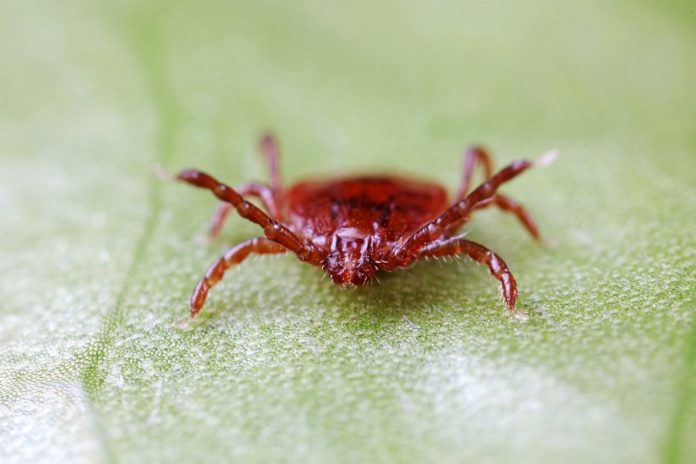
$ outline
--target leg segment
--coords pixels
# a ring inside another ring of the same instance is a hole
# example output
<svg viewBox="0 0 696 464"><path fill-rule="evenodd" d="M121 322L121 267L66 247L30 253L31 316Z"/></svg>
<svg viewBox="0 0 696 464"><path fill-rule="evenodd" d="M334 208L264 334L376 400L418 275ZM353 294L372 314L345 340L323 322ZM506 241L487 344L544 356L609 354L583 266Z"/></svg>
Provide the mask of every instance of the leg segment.
<svg viewBox="0 0 696 464"><path fill-rule="evenodd" d="M516 161L501 170L474 190L463 199L456 203L437 218L426 224L412 234L403 242L393 248L388 259L382 266L387 270L396 267L407 266L416 259L425 245L440 239L449 228L468 217L478 205L487 201L493 201L497 190L502 184L509 181L534 165L528 161Z"/></svg>
<svg viewBox="0 0 696 464"><path fill-rule="evenodd" d="M477 164L482 165L484 172L484 180L488 180L493 174L492 159L488 152L484 148L477 146L468 148L464 156L464 172L462 182L455 201L460 201L465 198L469 191L471 184L474 170Z"/></svg>
<svg viewBox="0 0 696 464"><path fill-rule="evenodd" d="M536 240L540 240L541 237L535 222L532 216L525 208L525 207L509 197L497 193L493 198L483 201L476 205L475 210L483 209L495 204L503 211L514 214L518 220L532 237ZM453 223L445 229L444 236L449 237L456 233L470 218L467 216Z"/></svg>
<svg viewBox="0 0 696 464"><path fill-rule="evenodd" d="M488 204L484 204L477 207L477 209L485 208L491 204L495 204L504 211L515 215L519 221L534 239L540 240L540 235L538 229L534 220L530 213L526 210L524 206L512 199L506 196L499 194L495 194L494 201Z"/></svg>
<svg viewBox="0 0 696 464"><path fill-rule="evenodd" d="M322 258L321 253L310 243L305 243L284 225L270 217L260 209L251 203L243 199L241 195L231 187L227 186L206 173L195 170L184 170L177 175L177 179L191 184L198 187L210 190L219 199L232 205L242 217L261 226L266 237L270 240L280 244L297 255L299 259L314 263L320 262Z"/></svg>
<svg viewBox="0 0 696 464"><path fill-rule="evenodd" d="M263 156L267 159L271 184L271 190L273 191L277 206L280 205L283 192L282 183L280 174L279 157L279 149L278 144L273 135L269 133L265 133L259 140L259 148Z"/></svg>
<svg viewBox="0 0 696 464"><path fill-rule="evenodd" d="M265 157L268 164L269 175L271 182L271 187L258 183L245 184L236 188L241 196L254 196L260 199L264 207L271 217L279 221L284 221L284 212L283 191L280 173L278 144L272 134L266 132L259 140L259 149L261 154ZM209 229L209 233L212 238L218 236L227 217L231 209L231 205L222 201L218 206L211 219Z"/></svg>
<svg viewBox="0 0 696 464"><path fill-rule="evenodd" d="M463 173L462 182L455 198L455 203L464 199L468 193L470 188L475 168L479 164L483 167L484 173L484 181L489 179L493 175L492 166L492 158L484 148L479 146L472 146L466 150L463 160ZM444 232L444 236L450 236L458 231L470 219L468 216L462 218L448 226Z"/></svg>
<svg viewBox="0 0 696 464"><path fill-rule="evenodd" d="M262 204L271 217L275 219L279 219L279 208L275 202L275 198L272 189L264 184L256 183L249 183L235 188L242 197L249 196L253 196L259 198ZM220 202L210 221L209 230L210 237L214 238L218 236L232 208L231 204L224 202Z"/></svg>
<svg viewBox="0 0 696 464"><path fill-rule="evenodd" d="M514 311L515 304L517 297L517 289L516 280L503 260L489 249L477 243L469 241L459 237L432 243L426 246L421 253L420 257L439 257L460 255L465 254L477 262L487 265L491 273L501 284L503 297L509 310Z"/></svg>
<svg viewBox="0 0 696 464"><path fill-rule="evenodd" d="M466 196L470 188L474 170L479 163L482 167L486 181L492 176L492 156L482 147L475 146L468 149L464 157L464 171L463 180L456 198L457 202L463 200ZM514 214L525 228L536 241L540 239L538 229L530 213L521 204L510 198L497 193L494 198L489 201L483 202L476 206L476 209L481 209L494 204L504 211ZM449 227L446 233L449 234L455 233L469 218L464 218Z"/></svg>
<svg viewBox="0 0 696 464"><path fill-rule="evenodd" d="M191 307L191 317L194 318L201 310L206 300L209 290L221 280L227 269L244 261L251 253L264 254L268 254L283 253L287 251L285 247L277 243L264 238L254 238L243 242L234 247L229 250L211 266L196 286L192 295L190 303Z"/></svg>

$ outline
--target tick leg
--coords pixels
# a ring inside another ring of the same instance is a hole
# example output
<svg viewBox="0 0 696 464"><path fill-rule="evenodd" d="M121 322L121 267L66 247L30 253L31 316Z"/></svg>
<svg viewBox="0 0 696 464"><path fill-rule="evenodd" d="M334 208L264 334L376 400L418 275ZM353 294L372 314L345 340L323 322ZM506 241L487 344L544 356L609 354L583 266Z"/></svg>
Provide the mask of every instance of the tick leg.
<svg viewBox="0 0 696 464"><path fill-rule="evenodd" d="M242 197L251 196L259 198L263 206L273 219L279 219L280 214L272 189L266 185L259 183L250 183L239 186L235 188ZM214 238L218 236L232 208L231 204L224 202L220 202L213 215L210 221L209 230L210 237Z"/></svg>
<svg viewBox="0 0 696 464"><path fill-rule="evenodd" d="M420 257L438 257L453 256L464 254L478 262L487 265L491 273L501 284L503 297L509 310L514 311L515 304L517 297L517 288L516 281L503 259L487 248L477 243L466 240L460 237L455 237L442 241L434 242L426 246L421 253Z"/></svg>
<svg viewBox="0 0 696 464"><path fill-rule="evenodd" d="M268 164L269 175L271 182L271 187L258 183L243 184L235 189L243 196L254 196L260 199L264 207L271 217L279 221L284 221L284 199L282 183L280 174L279 155L279 149L278 144L272 134L266 133L260 137L258 144L261 155L264 156ZM228 216L231 209L231 205L222 201L218 206L211 219L209 227L209 233L210 237L214 238L218 236Z"/></svg>
<svg viewBox="0 0 696 464"><path fill-rule="evenodd" d="M477 165L480 164L484 171L484 180L488 179L493 175L492 159L488 152L483 147L477 146L472 146L465 153L463 160L464 171L461 185L456 197L456 201L460 201L465 198L469 191L473 177L473 173Z"/></svg>
<svg viewBox="0 0 696 464"><path fill-rule="evenodd" d="M230 249L209 268L203 277L196 286L192 295L190 303L191 309L191 317L194 318L201 310L206 300L209 290L219 282L230 267L239 264L247 258L251 253L264 254L270 254L283 253L287 251L285 247L277 243L261 237L245 241Z"/></svg>
<svg viewBox="0 0 696 464"><path fill-rule="evenodd" d="M480 164L484 171L484 180L489 179L492 175L492 158L484 148L479 146L472 146L466 150L463 159L463 174L462 181L454 202L458 202L465 198L469 191L471 184L475 168ZM456 221L447 227L443 235L449 237L458 231L470 218L467 216Z"/></svg>
<svg viewBox="0 0 696 464"><path fill-rule="evenodd" d="M475 145L467 150L464 157L464 173L462 182L455 201L462 201L466 196L470 187L474 171L477 165L481 165L483 169L486 181L492 176L492 158L488 151L483 148ZM537 227L531 215L525 208L525 207L514 200L501 194L496 194L494 198L489 201L483 202L476 206L476 209L481 209L494 204L504 211L514 214L523 226L537 241L541 238ZM450 225L444 235L449 235L455 233L469 218L464 218Z"/></svg>
<svg viewBox="0 0 696 464"><path fill-rule="evenodd" d="M438 217L423 226L412 234L404 241L393 248L383 267L387 270L396 267L403 267L408 265L416 259L425 245L440 239L448 229L466 219L479 204L489 201L493 201L496 195L497 189L504 183L514 178L534 165L532 162L523 160L514 162L504 168L480 185L463 199L457 202Z"/></svg>
<svg viewBox="0 0 696 464"><path fill-rule="evenodd" d="M483 209L495 204L502 210L514 214L518 220L532 237L536 240L541 240L540 234L532 215L527 211L525 207L509 197L497 193L493 198L479 203L475 208L475 210ZM444 237L449 237L458 231L465 223L469 221L470 217L465 217L447 227L444 233Z"/></svg>
<svg viewBox="0 0 696 464"><path fill-rule="evenodd" d="M300 260L317 264L324 258L321 251L315 248L313 244L304 242L284 225L270 217L260 209L251 203L243 199L239 193L231 187L220 182L211 176L203 172L195 170L184 170L177 175L177 179L191 184L200 188L208 189L219 199L232 205L237 211L240 216L262 227L265 236L270 240L280 244L296 254Z"/></svg>
<svg viewBox="0 0 696 464"><path fill-rule="evenodd" d="M259 140L259 149L261 153L267 160L272 194L277 212L273 216L282 221L285 219L285 210L284 191L281 178L280 170L279 157L280 151L279 146L274 136L270 133L264 133Z"/></svg>
<svg viewBox="0 0 696 464"><path fill-rule="evenodd" d="M482 209L493 204L497 205L502 210L515 215L519 221L532 237L537 240L540 240L540 235L534 219L524 206L509 197L497 193L493 200L489 203L479 204L476 209Z"/></svg>

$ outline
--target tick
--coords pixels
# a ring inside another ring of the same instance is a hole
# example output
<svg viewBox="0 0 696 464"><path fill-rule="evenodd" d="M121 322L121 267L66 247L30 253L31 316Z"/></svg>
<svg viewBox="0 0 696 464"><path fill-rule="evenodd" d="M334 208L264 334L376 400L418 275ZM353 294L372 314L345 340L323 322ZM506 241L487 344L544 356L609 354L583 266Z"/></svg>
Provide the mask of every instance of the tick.
<svg viewBox="0 0 696 464"><path fill-rule="evenodd" d="M177 179L210 191L221 201L211 220L210 235L214 237L218 235L230 211L234 208L240 216L260 226L264 236L249 239L231 248L210 267L195 287L190 303L192 319L201 311L211 288L218 283L229 268L242 262L251 254L275 254L293 252L299 260L322 268L337 285L365 286L378 272L404 268L424 258L464 255L487 266L491 273L500 283L506 306L513 314L518 293L516 280L503 259L484 246L456 234L475 211L495 205L504 211L514 214L531 236L539 240L539 232L531 216L524 207L512 199L497 192L498 188L534 165L547 164L556 156L551 151L536 163L523 160L513 162L494 174L491 157L482 147L472 147L465 152L462 183L454 199L450 202L446 189L439 184L411 178L392 175L374 175L300 181L286 189L281 182L278 145L272 135L266 133L259 141L260 150L266 159L270 173L270 184L248 183L233 188L198 170L184 170L177 175ZM481 165L486 179L470 192L474 170ZM247 201L247 197L258 197L262 209Z"/></svg>

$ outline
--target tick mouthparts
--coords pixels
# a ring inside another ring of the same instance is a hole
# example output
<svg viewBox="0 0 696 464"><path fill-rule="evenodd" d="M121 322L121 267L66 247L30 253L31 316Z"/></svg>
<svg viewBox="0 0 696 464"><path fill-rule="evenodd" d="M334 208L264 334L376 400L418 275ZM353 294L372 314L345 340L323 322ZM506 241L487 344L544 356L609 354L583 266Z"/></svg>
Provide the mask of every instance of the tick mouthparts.
<svg viewBox="0 0 696 464"><path fill-rule="evenodd" d="M534 164L537 167L544 167L549 165L553 163L557 159L559 152L557 149L552 149L543 154Z"/></svg>

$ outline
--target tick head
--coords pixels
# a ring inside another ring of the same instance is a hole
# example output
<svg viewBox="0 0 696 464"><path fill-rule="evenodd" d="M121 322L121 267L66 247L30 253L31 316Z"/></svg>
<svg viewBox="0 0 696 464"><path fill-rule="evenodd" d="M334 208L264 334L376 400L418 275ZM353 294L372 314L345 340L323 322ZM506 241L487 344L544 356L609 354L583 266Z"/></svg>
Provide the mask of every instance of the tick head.
<svg viewBox="0 0 696 464"><path fill-rule="evenodd" d="M340 286L349 285L362 286L366 285L369 281L377 272L378 268L370 256L371 241L369 237L365 238L345 238L337 234L333 236L331 249L329 254L322 265L324 269L335 283Z"/></svg>

